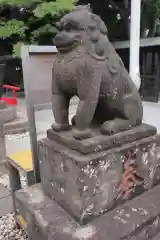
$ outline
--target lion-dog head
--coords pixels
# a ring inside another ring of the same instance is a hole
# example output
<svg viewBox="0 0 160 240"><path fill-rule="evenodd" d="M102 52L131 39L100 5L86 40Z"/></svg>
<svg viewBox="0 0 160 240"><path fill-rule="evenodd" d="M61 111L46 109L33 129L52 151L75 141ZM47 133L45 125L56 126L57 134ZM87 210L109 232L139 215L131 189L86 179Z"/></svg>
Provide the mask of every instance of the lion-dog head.
<svg viewBox="0 0 160 240"><path fill-rule="evenodd" d="M59 32L56 36L55 39L55 44L59 52L63 54L71 51L75 48L80 45L85 48L87 52L95 58L98 59L105 59L107 55L106 45L109 41L107 35L107 29L103 21L96 15L92 13L90 8L88 7L90 6L78 6L71 12L63 17L57 25Z"/></svg>

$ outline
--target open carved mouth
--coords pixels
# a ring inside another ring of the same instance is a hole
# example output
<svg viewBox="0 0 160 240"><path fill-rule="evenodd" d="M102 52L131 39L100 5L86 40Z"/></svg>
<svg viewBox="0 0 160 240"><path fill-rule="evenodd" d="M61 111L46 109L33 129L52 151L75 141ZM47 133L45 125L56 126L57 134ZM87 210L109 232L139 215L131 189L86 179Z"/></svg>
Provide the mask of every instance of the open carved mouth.
<svg viewBox="0 0 160 240"><path fill-rule="evenodd" d="M75 42L71 41L67 41L63 42L64 41L60 42L55 42L55 44L57 48L60 52L69 51L71 50L79 44L78 41L73 41Z"/></svg>
<svg viewBox="0 0 160 240"><path fill-rule="evenodd" d="M63 52L66 51L64 52L69 51L75 46L73 44L71 45L67 44L69 45L56 45L57 49L61 52Z"/></svg>

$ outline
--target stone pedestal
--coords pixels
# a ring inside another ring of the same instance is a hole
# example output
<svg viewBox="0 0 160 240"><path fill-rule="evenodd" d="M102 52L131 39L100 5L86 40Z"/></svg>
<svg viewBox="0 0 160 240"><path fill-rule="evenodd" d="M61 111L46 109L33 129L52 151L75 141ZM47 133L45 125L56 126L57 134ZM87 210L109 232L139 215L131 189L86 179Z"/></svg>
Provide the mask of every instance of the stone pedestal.
<svg viewBox="0 0 160 240"><path fill-rule="evenodd" d="M72 136L72 131L59 133L48 130L47 134L47 138L39 141L38 147L41 177L41 184L28 189L18 192L16 200L18 209L26 221L27 229L33 240L40 239L93 239L99 240L103 239L116 240L124 239L131 240L133 235L137 239L147 240L147 237L140 238L149 230L153 236L159 229L159 217L160 210L156 194L158 194L159 186L154 187L160 183L160 136L156 134L156 127L143 124L128 131L108 137L100 134L97 129L92 130L95 134L93 138L81 141L75 140ZM155 223L156 227L152 227Z"/></svg>
<svg viewBox="0 0 160 240"><path fill-rule="evenodd" d="M72 132L58 133L49 130L47 134L48 138L40 141L38 144L41 176L42 184L45 192L50 198L55 200L81 224L82 224L108 211L122 202L151 187L159 181L160 175L160 170L158 166L160 159L156 151L158 152L159 136L155 136L156 132L156 128L144 124L129 131L108 137L97 133L95 129L95 137L90 139L81 141L75 140L72 136ZM128 170L133 168L133 171Z"/></svg>

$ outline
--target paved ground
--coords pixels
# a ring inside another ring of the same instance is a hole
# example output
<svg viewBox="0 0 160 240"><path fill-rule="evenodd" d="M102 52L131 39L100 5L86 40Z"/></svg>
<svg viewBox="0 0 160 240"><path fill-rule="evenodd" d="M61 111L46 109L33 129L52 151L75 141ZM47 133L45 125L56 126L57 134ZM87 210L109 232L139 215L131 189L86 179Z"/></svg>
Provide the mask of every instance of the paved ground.
<svg viewBox="0 0 160 240"><path fill-rule="evenodd" d="M26 134L20 136L14 135L7 136L6 139L6 145L7 153L8 155L14 153L14 152L23 150L30 149L30 143L29 136L30 135ZM36 123L38 139L44 138L46 135L46 130L51 127L50 126L54 120L51 108L50 110L45 110L37 111L36 114ZM160 132L160 120L159 122L160 116L160 102L156 103L144 102L144 122L156 126L159 132ZM22 114L26 115L26 110L24 106L24 100L20 99L19 103L18 110ZM72 115L73 116L76 110L76 101L74 101L70 109L70 119Z"/></svg>
<svg viewBox="0 0 160 240"><path fill-rule="evenodd" d="M10 191L1 184L0 185L0 217L2 217L2 216L7 214L13 212L12 198L11 197Z"/></svg>
<svg viewBox="0 0 160 240"><path fill-rule="evenodd" d="M145 102L143 104L144 107L143 108L144 110L143 121L149 124L156 126L158 130L159 133L160 131L160 102L157 103Z"/></svg>

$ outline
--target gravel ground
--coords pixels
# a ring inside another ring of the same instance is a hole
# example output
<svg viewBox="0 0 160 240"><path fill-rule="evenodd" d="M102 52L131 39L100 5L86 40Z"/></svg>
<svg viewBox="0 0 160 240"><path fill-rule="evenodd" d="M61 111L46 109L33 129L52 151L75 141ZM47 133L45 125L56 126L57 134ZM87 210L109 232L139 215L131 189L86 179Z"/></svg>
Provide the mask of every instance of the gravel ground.
<svg viewBox="0 0 160 240"><path fill-rule="evenodd" d="M10 189L9 182L9 178L8 174L3 174L5 175L0 176L0 184L1 184L5 187L9 189ZM26 188L27 187L26 178L27 177L23 176L20 172L21 187L24 188Z"/></svg>
<svg viewBox="0 0 160 240"><path fill-rule="evenodd" d="M6 215L1 218L0 219L0 240L26 240L28 239L26 234L20 229L17 229L16 226L14 218L14 214L8 214Z"/></svg>
<svg viewBox="0 0 160 240"><path fill-rule="evenodd" d="M8 214L0 218L0 240L26 240L28 239L26 233L24 233L21 229L17 229L14 218L14 214L12 213L13 214ZM5 175L0 176L0 183L2 184L7 188L9 188L9 178L7 174L3 174ZM28 185L26 183L26 179L22 174L21 176L21 184L22 188L24 188Z"/></svg>
<svg viewBox="0 0 160 240"><path fill-rule="evenodd" d="M10 188L9 185L9 178L8 174L3 174L5 175L0 176L0 184L1 184L5 187L9 189Z"/></svg>

